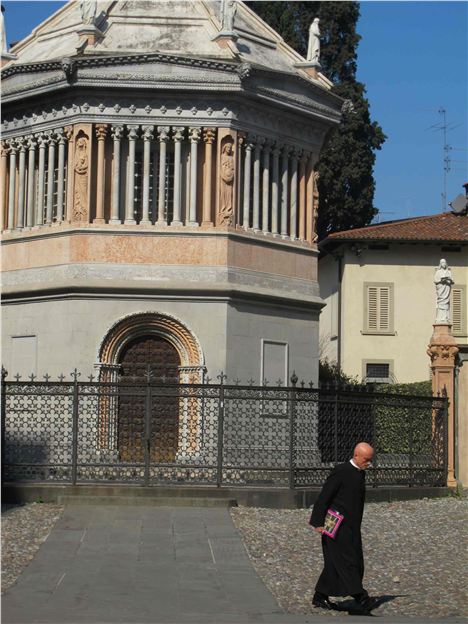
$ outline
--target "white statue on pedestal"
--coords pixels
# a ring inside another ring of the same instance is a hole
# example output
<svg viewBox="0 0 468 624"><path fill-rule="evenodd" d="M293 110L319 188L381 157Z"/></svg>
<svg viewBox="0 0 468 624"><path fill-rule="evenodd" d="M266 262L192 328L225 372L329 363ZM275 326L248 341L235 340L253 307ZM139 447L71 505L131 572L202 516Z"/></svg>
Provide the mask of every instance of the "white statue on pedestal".
<svg viewBox="0 0 468 624"><path fill-rule="evenodd" d="M236 0L222 0L221 12L222 12L221 18L222 26L222 32L233 32L234 24L234 20L237 8L237 4Z"/></svg>
<svg viewBox="0 0 468 624"><path fill-rule="evenodd" d="M434 281L436 289L436 324L440 323L444 324L449 322L451 285L455 283L452 278L451 271L445 259L441 259L434 276Z"/></svg>
<svg viewBox="0 0 468 624"><path fill-rule="evenodd" d="M94 25L96 20L97 8L97 0L80 0L80 7L82 22L87 25Z"/></svg>
<svg viewBox="0 0 468 624"><path fill-rule="evenodd" d="M5 10L4 6L2 4L1 7L1 22L0 26L1 30L0 34L1 38L1 53L2 55L8 53L8 46L6 37L6 33L5 22L3 14Z"/></svg>
<svg viewBox="0 0 468 624"><path fill-rule="evenodd" d="M307 61L319 63L320 57L320 37L319 22L319 18L315 18L311 24L309 30L309 37L307 57Z"/></svg>

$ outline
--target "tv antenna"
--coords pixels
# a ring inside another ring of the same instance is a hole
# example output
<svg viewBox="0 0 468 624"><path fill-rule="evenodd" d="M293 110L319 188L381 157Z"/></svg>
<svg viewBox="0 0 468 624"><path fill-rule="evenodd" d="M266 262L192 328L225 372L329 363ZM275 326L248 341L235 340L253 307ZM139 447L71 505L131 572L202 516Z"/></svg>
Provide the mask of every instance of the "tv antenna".
<svg viewBox="0 0 468 624"><path fill-rule="evenodd" d="M437 131L442 131L443 135L443 192L441 193L442 209L445 213L447 209L447 176L451 169L451 162L450 153L452 149L451 145L448 144L447 139L447 133L452 130L460 126L462 124L447 123L447 117L446 110L444 107L440 107L437 111L442 117L442 121L427 128Z"/></svg>

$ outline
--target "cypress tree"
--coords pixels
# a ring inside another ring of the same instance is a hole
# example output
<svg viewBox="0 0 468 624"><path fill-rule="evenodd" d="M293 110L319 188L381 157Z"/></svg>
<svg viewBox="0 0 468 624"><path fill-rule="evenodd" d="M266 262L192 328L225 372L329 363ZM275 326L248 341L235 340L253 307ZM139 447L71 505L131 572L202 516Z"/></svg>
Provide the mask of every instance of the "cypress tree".
<svg viewBox="0 0 468 624"><path fill-rule="evenodd" d="M300 1L296 2L276 1L253 1L247 3L260 17L279 33L288 44L305 57L307 51L309 27L315 17L320 17L321 49L320 61L323 73L334 83L334 92L345 99L351 100L354 108L343 113L342 122L328 137L316 167L319 173L319 200L318 231L319 239L323 239L329 232L365 226L370 223L378 211L373 204L375 185L373 174L376 150L380 148L386 138L379 124L371 119L364 85L356 79L356 66L357 48L360 38L356 31L359 14L359 3L352 1L339 2L321 1Z"/></svg>

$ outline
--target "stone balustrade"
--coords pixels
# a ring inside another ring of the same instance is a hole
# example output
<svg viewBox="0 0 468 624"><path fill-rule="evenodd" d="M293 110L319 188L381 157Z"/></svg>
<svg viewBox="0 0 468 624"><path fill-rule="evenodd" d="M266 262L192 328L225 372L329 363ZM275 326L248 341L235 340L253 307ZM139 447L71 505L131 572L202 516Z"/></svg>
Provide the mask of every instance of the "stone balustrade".
<svg viewBox="0 0 468 624"><path fill-rule="evenodd" d="M1 146L0 190L2 230L8 233L50 227L64 223L79 224L143 226L157 228L174 227L233 227L282 239L314 242L317 211L316 176L313 169L317 156L292 145L280 144L271 137L250 135L232 129L128 124L82 123L71 126L4 140Z"/></svg>

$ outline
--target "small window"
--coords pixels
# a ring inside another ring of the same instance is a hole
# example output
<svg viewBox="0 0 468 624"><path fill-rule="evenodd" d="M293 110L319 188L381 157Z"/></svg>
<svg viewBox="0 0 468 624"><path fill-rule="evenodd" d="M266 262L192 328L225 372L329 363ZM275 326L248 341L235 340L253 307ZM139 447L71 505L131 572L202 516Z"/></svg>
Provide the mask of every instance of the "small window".
<svg viewBox="0 0 468 624"><path fill-rule="evenodd" d="M393 327L393 284L364 284L364 294L365 298L364 305L365 314L364 321L364 333L382 333L390 334L394 332Z"/></svg>
<svg viewBox="0 0 468 624"><path fill-rule="evenodd" d="M393 383L393 361L381 361L377 360L375 361L363 361L363 376L366 383Z"/></svg>
<svg viewBox="0 0 468 624"><path fill-rule="evenodd" d="M453 285L451 293L451 306L452 328L453 335L466 335L467 331L466 320L467 312L466 289L465 285Z"/></svg>

